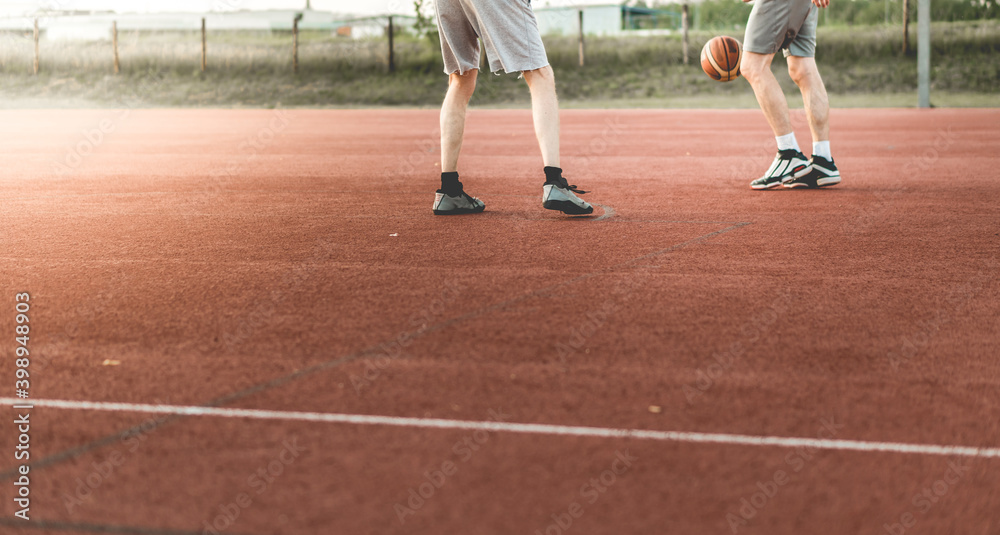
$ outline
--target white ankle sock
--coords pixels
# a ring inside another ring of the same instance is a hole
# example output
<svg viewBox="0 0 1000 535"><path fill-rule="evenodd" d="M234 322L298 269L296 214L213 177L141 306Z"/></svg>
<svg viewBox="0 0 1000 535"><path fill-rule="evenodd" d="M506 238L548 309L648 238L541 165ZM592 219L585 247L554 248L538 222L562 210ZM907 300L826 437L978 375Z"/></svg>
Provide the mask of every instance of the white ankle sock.
<svg viewBox="0 0 1000 535"><path fill-rule="evenodd" d="M832 160L830 145L830 141L821 141L813 143L813 149L812 154L816 156L820 156L825 158L829 160Z"/></svg>
<svg viewBox="0 0 1000 535"><path fill-rule="evenodd" d="M794 132L781 136L776 136L776 140L779 151L784 150L788 150L793 149L798 151L800 148L797 142Z"/></svg>

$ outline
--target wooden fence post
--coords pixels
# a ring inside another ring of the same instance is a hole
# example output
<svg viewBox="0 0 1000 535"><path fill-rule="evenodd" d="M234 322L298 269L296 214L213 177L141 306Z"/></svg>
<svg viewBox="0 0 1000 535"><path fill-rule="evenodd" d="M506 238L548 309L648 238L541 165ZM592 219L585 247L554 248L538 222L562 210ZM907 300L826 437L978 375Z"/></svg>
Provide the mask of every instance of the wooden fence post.
<svg viewBox="0 0 1000 535"><path fill-rule="evenodd" d="M683 64L688 66L689 62L689 6L686 2L682 7L682 29L683 37L682 42Z"/></svg>
<svg viewBox="0 0 1000 535"><path fill-rule="evenodd" d="M302 17L302 14L296 14L293 23L293 72L297 74L299 70L298 51L298 25L299 21Z"/></svg>
<svg viewBox="0 0 1000 535"><path fill-rule="evenodd" d="M201 20L201 72L205 72L207 68L207 50L206 27L206 20L204 16Z"/></svg>
<svg viewBox="0 0 1000 535"><path fill-rule="evenodd" d="M34 39L34 50L33 71L36 76L39 71L39 26L37 17L34 21L34 31L33 35Z"/></svg>
<svg viewBox="0 0 1000 535"><path fill-rule="evenodd" d="M116 21L113 21L112 24L113 51L114 63L114 72L116 75L120 73L120 67L118 47L118 38L117 25Z"/></svg>
<svg viewBox="0 0 1000 535"><path fill-rule="evenodd" d="M391 14L388 18L388 71L392 74L395 70L394 43L394 30L393 17Z"/></svg>

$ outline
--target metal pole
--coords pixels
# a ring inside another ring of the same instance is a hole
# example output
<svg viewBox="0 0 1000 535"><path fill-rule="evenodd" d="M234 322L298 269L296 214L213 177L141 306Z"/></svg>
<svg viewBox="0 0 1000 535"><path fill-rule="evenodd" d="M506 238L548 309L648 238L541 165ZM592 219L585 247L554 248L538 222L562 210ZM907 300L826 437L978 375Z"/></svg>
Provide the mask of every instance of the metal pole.
<svg viewBox="0 0 1000 535"><path fill-rule="evenodd" d="M689 6L686 2L682 7L682 28L683 38L682 42L683 46L683 64L688 66L689 60Z"/></svg>
<svg viewBox="0 0 1000 535"><path fill-rule="evenodd" d="M118 38L117 25L115 20L112 24L112 28L114 63L114 74L120 74L120 68L118 48Z"/></svg>
<svg viewBox="0 0 1000 535"><path fill-rule="evenodd" d="M578 38L579 42L579 66L583 67L585 63L585 56L584 25L584 13L581 8L578 12L578 18L579 34Z"/></svg>
<svg viewBox="0 0 1000 535"><path fill-rule="evenodd" d="M930 0L918 0L918 55L917 59L918 73L918 105L922 108L930 108L930 103L929 89L930 81L930 56L931 52L930 43Z"/></svg>
<svg viewBox="0 0 1000 535"><path fill-rule="evenodd" d="M39 71L39 29L38 20L37 17L34 21L34 53L33 70L35 75L37 75Z"/></svg>
<svg viewBox="0 0 1000 535"><path fill-rule="evenodd" d="M395 71L394 44L394 33L393 16L389 15L388 20L388 71L391 73Z"/></svg>
<svg viewBox="0 0 1000 535"><path fill-rule="evenodd" d="M207 50L206 27L206 19L203 17L201 20L201 64L201 71L205 73L207 66Z"/></svg>

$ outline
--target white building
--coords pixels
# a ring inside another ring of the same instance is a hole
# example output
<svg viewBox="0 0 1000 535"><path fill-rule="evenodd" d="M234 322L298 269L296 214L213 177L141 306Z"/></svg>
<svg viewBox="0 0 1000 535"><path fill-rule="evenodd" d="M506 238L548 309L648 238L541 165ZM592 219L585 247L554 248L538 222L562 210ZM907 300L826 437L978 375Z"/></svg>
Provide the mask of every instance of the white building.
<svg viewBox="0 0 1000 535"><path fill-rule="evenodd" d="M574 7L544 7L536 8L535 13L541 35L576 35L579 31L579 12L583 12L583 29L585 34L592 35L614 35L622 33L623 29L622 14L622 6L614 4Z"/></svg>
<svg viewBox="0 0 1000 535"><path fill-rule="evenodd" d="M643 29L644 33L659 31L669 33L670 29L680 28L680 9L679 4L671 9L660 8L656 9L630 7L617 4L570 6L551 7L547 6L537 7L535 11L540 32L544 35L575 35L579 33L579 16L583 13L583 33L587 35L610 36L646 28L657 28L661 30Z"/></svg>

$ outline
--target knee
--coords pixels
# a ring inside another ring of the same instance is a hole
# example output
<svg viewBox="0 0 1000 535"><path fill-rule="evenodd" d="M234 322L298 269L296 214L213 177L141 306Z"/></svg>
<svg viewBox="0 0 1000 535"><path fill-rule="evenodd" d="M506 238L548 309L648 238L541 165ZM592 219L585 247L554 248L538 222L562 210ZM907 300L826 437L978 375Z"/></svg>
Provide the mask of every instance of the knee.
<svg viewBox="0 0 1000 535"><path fill-rule="evenodd" d="M523 71L522 75L529 86L539 82L545 84L555 86L554 77L554 72L551 67L552 66L546 66L541 68L528 71Z"/></svg>
<svg viewBox="0 0 1000 535"><path fill-rule="evenodd" d="M765 73L765 71L769 71L770 67L767 61L763 59L748 55L744 55L740 64L740 74L746 78L749 83L753 84L760 80Z"/></svg>
<svg viewBox="0 0 1000 535"><path fill-rule="evenodd" d="M457 95L462 97L466 100L471 99L476 87L477 71L473 70L463 74L452 74L450 80L451 89L456 92Z"/></svg>
<svg viewBox="0 0 1000 535"><path fill-rule="evenodd" d="M799 86L809 85L815 78L817 73L814 67L807 62L797 61L789 61L788 66L788 72L790 77L794 83Z"/></svg>

